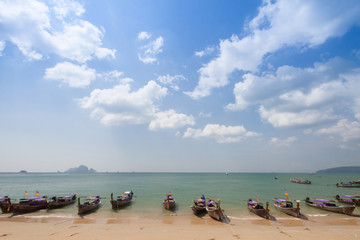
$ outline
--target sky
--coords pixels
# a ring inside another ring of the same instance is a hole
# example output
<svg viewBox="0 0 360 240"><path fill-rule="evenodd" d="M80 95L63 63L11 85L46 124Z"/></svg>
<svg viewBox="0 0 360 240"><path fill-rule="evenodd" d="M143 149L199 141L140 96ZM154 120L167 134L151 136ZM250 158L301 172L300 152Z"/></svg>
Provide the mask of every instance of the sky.
<svg viewBox="0 0 360 240"><path fill-rule="evenodd" d="M16 172L24 169L33 172L63 171L83 164L98 171L143 172L311 172L332 167L360 165L360 1L307 0L249 1L191 0L137 0L78 1L70 0L45 1L35 0L0 0L0 172Z"/></svg>

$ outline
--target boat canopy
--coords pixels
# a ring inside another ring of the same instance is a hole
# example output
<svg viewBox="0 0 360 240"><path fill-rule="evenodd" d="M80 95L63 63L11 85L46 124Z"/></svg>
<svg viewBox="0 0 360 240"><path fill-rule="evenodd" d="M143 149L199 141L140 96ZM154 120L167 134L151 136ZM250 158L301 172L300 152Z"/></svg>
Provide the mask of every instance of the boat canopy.
<svg viewBox="0 0 360 240"><path fill-rule="evenodd" d="M343 195L340 197L345 198L354 198L354 196L350 195Z"/></svg>
<svg viewBox="0 0 360 240"><path fill-rule="evenodd" d="M314 202L318 202L325 203L330 202L330 200L322 199L313 199Z"/></svg>

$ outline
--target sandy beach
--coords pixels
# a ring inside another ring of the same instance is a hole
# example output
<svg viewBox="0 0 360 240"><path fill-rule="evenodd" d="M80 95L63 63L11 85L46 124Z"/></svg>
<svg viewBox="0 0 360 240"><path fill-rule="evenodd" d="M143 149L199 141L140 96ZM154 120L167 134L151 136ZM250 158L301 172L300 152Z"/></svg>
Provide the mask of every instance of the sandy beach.
<svg viewBox="0 0 360 240"><path fill-rule="evenodd" d="M55 217L40 217L24 215L10 217L5 215L1 215L0 220L0 239L24 239L28 240L37 239L117 239L122 238L138 240L143 239L203 239L209 240L232 239L318 239L360 239L360 218L348 216L318 216L312 217L307 220L292 218L285 215L281 215L275 220L267 220L259 218L255 216L237 217L229 217L229 222L219 222L212 219L207 215L200 218L193 215L176 215L176 213L167 215L141 218L125 216L123 219L120 212L116 218L95 218L89 215L82 218L78 217L63 218Z"/></svg>

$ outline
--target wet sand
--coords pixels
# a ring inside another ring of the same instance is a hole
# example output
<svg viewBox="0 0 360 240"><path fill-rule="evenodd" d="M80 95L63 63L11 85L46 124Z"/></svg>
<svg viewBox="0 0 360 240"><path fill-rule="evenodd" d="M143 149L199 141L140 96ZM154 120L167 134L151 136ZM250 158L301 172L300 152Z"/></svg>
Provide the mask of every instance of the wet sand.
<svg viewBox="0 0 360 240"><path fill-rule="evenodd" d="M142 217L136 216L123 216L120 212L111 218L97 217L90 214L81 218L75 215L67 217L46 217L27 215L10 216L4 214L0 216L0 240L4 239L24 239L28 240L43 239L84 239L88 240L95 239L118 239L122 238L138 240L149 239L176 239L212 240L229 239L314 239L335 239L360 239L360 218L342 215L312 216L306 220L294 218L282 214L271 220L265 220L254 215L236 216L228 216L229 222L219 222L212 219L207 215L200 218L190 214L180 215L173 213L168 213L159 215Z"/></svg>

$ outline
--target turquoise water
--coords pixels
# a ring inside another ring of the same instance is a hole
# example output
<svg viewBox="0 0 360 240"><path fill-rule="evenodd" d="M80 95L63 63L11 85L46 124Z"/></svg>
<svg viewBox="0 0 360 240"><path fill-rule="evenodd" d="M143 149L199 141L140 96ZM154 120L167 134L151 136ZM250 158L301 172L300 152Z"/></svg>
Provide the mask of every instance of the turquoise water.
<svg viewBox="0 0 360 240"><path fill-rule="evenodd" d="M360 176L347 174L297 174L253 173L231 173L227 175L223 173L122 173L72 174L33 174L0 174L0 196L7 195L14 199L24 198L24 192L28 191L28 197L34 196L37 190L42 195L55 196L71 195L78 191L78 196L84 198L91 195L101 195L103 206L95 214L113 214L109 201L111 191L116 196L127 190L132 190L134 194L133 204L119 211L126 213L132 213L143 214L157 212L162 213L163 209L161 203L164 197L168 192L172 192L177 202L176 214L191 214L190 206L193 199L198 198L203 194L207 197L221 199L222 208L229 214L239 216L248 212L246 203L249 198L255 199L259 195L259 200L264 203L268 200L272 205L272 199L276 197L284 197L285 189L292 200L304 200L306 196L330 199L335 195L360 193L360 188L336 188L335 183L343 181L358 180ZM52 211L56 213L76 214L76 205ZM308 179L314 183L310 185L296 184L289 181L290 178ZM304 205L302 201L301 205L303 212L314 213L323 213ZM277 176L278 180L273 179Z"/></svg>

